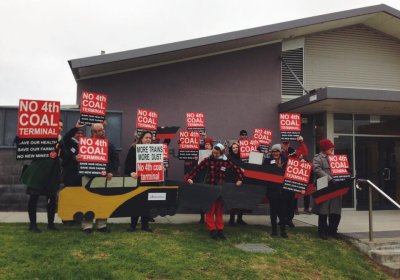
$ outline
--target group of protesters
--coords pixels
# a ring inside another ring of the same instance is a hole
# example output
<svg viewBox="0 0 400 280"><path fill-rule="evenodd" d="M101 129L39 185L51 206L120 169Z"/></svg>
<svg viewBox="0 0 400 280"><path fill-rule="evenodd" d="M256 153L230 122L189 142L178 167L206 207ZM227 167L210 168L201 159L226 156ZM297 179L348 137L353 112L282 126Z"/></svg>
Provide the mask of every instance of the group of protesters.
<svg viewBox="0 0 400 280"><path fill-rule="evenodd" d="M78 121L75 127L61 137L61 133L63 125L60 120L60 135L55 150L54 156L50 158L34 160L22 173L22 182L26 184L29 196L28 209L30 223L29 230L36 233L42 232L37 226L36 217L36 211L38 198L41 194L47 197L48 230L58 230L54 224L57 192L61 183L70 186L84 186L92 178L79 175L79 140L84 134L84 125ZM215 143L212 138L204 137L202 149L211 150L211 154L199 163L185 162L185 181L189 184L193 184L197 176L202 172L206 172L204 183L212 185L217 185L227 182L235 183L236 187L241 187L245 176L244 171L241 167L242 161L239 154L239 141L234 141L226 146L221 143ZM283 183L265 182L267 199L270 205L271 236L278 236L278 224L281 238L288 238L286 226L294 227L293 218L298 205L293 192L283 188ZM318 224L318 231L319 235L323 240L329 237L338 238L337 230L341 215L341 196L313 206L312 212L319 215ZM298 149L293 149L288 141L272 145L268 152L264 156L263 165L271 165L284 171L289 157L304 161L308 159L308 151L302 136L297 137ZM223 197L218 197L211 205L206 213L201 213L200 221L205 223L212 239L225 239L223 218L224 206ZM313 173L315 178L327 176L328 181L333 181L327 156L333 154L334 144L328 139L322 139L319 143L320 152L313 157ZM125 160L124 174L137 180L138 176L136 169L136 144L150 144L154 141L151 131L143 131L134 141ZM109 141L108 152L108 161L106 169L106 177L109 181L118 172L119 164L118 155L114 146ZM84 217L82 223L82 230L86 233L93 232L94 224L99 232L108 233L107 219L96 219L95 223L88 217ZM228 209L230 214L229 225L246 225L243 216L248 209ZM132 216L129 231L135 231L140 217L141 221L141 229L148 232L152 231L149 226L150 216ZM92 138L106 138L105 127L102 123L91 124ZM304 200L304 211L309 213L310 198L306 196ZM240 130L239 140L248 139L246 130Z"/></svg>

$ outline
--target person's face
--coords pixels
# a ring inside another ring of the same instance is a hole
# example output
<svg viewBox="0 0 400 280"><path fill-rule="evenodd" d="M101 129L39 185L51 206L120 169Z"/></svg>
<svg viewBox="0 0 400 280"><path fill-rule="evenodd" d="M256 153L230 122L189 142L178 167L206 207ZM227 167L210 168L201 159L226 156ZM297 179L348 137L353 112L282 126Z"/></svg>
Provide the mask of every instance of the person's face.
<svg viewBox="0 0 400 280"><path fill-rule="evenodd" d="M207 142L206 144L205 142L204 148L205 146L205 150L212 150L212 145L211 144Z"/></svg>
<svg viewBox="0 0 400 280"><path fill-rule="evenodd" d="M221 156L221 152L220 151L216 149L212 149L212 154L214 158L219 158Z"/></svg>
<svg viewBox="0 0 400 280"><path fill-rule="evenodd" d="M328 155L333 155L334 153L334 148L331 148L327 150L324 152Z"/></svg>
<svg viewBox="0 0 400 280"><path fill-rule="evenodd" d="M247 133L241 133L239 139L241 140L245 140L249 137L247 137Z"/></svg>
<svg viewBox="0 0 400 280"><path fill-rule="evenodd" d="M277 150L275 150L271 152L272 158L276 160L279 159L280 155L280 152Z"/></svg>
<svg viewBox="0 0 400 280"><path fill-rule="evenodd" d="M151 133L146 133L142 139L141 144L151 144L152 140L152 138L153 138Z"/></svg>
<svg viewBox="0 0 400 280"><path fill-rule="evenodd" d="M234 144L233 146L232 144L232 151L234 154L238 154L239 152L239 146Z"/></svg>
<svg viewBox="0 0 400 280"><path fill-rule="evenodd" d="M93 138L105 138L105 132L104 127L96 127L96 128L92 130L93 136Z"/></svg>
<svg viewBox="0 0 400 280"><path fill-rule="evenodd" d="M78 140L82 137L84 136L84 135L83 131L80 130L76 132L74 136L74 138Z"/></svg>

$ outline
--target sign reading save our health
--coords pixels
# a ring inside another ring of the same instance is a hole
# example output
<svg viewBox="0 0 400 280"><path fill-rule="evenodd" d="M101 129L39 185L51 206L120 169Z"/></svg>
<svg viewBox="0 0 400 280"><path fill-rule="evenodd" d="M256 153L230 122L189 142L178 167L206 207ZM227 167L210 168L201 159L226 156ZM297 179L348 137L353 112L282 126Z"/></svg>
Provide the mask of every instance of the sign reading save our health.
<svg viewBox="0 0 400 280"><path fill-rule="evenodd" d="M284 181L283 188L297 193L305 193L306 188L309 182L312 166L312 164L304 161L300 161L296 159L289 157L287 163L284 177Z"/></svg>
<svg viewBox="0 0 400 280"><path fill-rule="evenodd" d="M347 155L341 154L343 155L329 155L328 158L332 177L337 181L343 181L350 178L351 176L350 172L349 171L349 165Z"/></svg>
<svg viewBox="0 0 400 280"><path fill-rule="evenodd" d="M60 112L60 102L56 101L30 100L19 100L19 102L17 136L19 140L17 144L16 160L31 159L56 158L57 154L55 150L57 143L60 130L59 124Z"/></svg>
<svg viewBox="0 0 400 280"><path fill-rule="evenodd" d="M201 132L205 132L205 120L204 113L200 112L190 112L186 113L186 120L187 130L197 130Z"/></svg>
<svg viewBox="0 0 400 280"><path fill-rule="evenodd" d="M104 122L106 114L107 102L107 95L103 94L87 92L83 91L81 96L80 113L80 122L84 124L99 123Z"/></svg>
<svg viewBox="0 0 400 280"><path fill-rule="evenodd" d="M259 142L259 148L262 153L264 153L266 150L267 152L272 141L272 131L270 130L259 128L255 128L253 138Z"/></svg>
<svg viewBox="0 0 400 280"><path fill-rule="evenodd" d="M94 176L106 176L106 168L108 160L108 140L106 139L95 138L85 137L81 137L79 143L79 156L78 160L79 164L79 174L83 175Z"/></svg>
<svg viewBox="0 0 400 280"><path fill-rule="evenodd" d="M153 111L145 109L138 109L137 111L136 126L138 136L140 136L143 131L150 131L154 135L156 134L158 123L158 113L155 111Z"/></svg>
<svg viewBox="0 0 400 280"><path fill-rule="evenodd" d="M197 160L199 155L200 135L198 131L179 131L179 152L178 150L180 160Z"/></svg>
<svg viewBox="0 0 400 280"><path fill-rule="evenodd" d="M136 163L137 161L136 169L137 173L140 178L140 182L160 182L164 181L164 169L163 165L164 157L164 148L163 144L136 144Z"/></svg>
<svg viewBox="0 0 400 280"><path fill-rule="evenodd" d="M296 141L297 137L300 136L301 130L301 116L300 114L290 113L280 113L280 124L281 140L284 141Z"/></svg>

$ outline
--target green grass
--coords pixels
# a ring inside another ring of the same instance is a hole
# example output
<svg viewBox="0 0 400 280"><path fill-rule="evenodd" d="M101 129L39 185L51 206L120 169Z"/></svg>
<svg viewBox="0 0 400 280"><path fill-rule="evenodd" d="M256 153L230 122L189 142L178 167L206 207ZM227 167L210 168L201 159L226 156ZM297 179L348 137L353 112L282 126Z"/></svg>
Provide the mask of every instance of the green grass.
<svg viewBox="0 0 400 280"><path fill-rule="evenodd" d="M289 239L273 238L269 236L270 228L263 226L251 226L235 228L226 228L227 241L215 241L209 238L204 226L191 224L181 225L168 225L152 224L155 233L138 232L130 233L125 231L128 225L115 224L111 225L112 233L106 234L95 232L90 235L80 232L79 227L58 225L60 232L50 232L45 229L45 225L39 225L44 230L40 235L28 232L26 224L2 224L0 226L0 279L364 279L390 279L368 259L345 242L333 240L323 241L316 237L315 228L297 228L289 230ZM272 254L247 253L235 248L234 245L241 243L263 243L277 250Z"/></svg>

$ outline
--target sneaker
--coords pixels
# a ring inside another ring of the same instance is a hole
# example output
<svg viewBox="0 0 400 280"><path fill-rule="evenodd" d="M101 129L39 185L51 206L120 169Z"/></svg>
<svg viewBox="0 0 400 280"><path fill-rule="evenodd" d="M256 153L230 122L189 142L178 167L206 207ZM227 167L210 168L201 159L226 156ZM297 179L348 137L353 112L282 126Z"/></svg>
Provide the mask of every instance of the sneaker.
<svg viewBox="0 0 400 280"><path fill-rule="evenodd" d="M218 238L217 231L215 230L211 230L209 234L210 234L210 238L214 239L215 240L219 239Z"/></svg>
<svg viewBox="0 0 400 280"><path fill-rule="evenodd" d="M29 228L29 232L30 231L34 233L41 233L41 230L36 226L38 225L33 225L35 226L30 226Z"/></svg>
<svg viewBox="0 0 400 280"><path fill-rule="evenodd" d="M224 235L223 230L218 230L217 233L217 237L223 240L227 239L226 238Z"/></svg>
<svg viewBox="0 0 400 280"><path fill-rule="evenodd" d="M111 232L109 228L108 227L104 227L96 230L102 233L110 233Z"/></svg>
<svg viewBox="0 0 400 280"><path fill-rule="evenodd" d="M91 234L93 231L93 229L91 228L86 228L88 229L83 229L82 231L87 234Z"/></svg>
<svg viewBox="0 0 400 280"><path fill-rule="evenodd" d="M53 231L58 231L58 230L55 226L54 224L50 224L47 226L48 230Z"/></svg>

